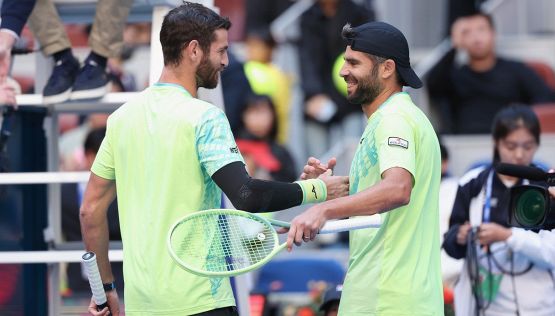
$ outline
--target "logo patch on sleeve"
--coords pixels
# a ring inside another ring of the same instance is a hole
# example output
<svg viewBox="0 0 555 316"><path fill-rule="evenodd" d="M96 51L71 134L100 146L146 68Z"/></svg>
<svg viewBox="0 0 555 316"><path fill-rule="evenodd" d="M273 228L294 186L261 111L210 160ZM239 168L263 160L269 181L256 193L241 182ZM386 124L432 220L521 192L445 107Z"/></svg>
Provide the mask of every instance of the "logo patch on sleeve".
<svg viewBox="0 0 555 316"><path fill-rule="evenodd" d="M239 153L239 150L237 146L235 147L233 147L229 148L231 153L235 153L235 154Z"/></svg>
<svg viewBox="0 0 555 316"><path fill-rule="evenodd" d="M403 148L408 149L409 143L408 141L402 138L398 137L389 137L388 140L388 145L391 146L398 146Z"/></svg>

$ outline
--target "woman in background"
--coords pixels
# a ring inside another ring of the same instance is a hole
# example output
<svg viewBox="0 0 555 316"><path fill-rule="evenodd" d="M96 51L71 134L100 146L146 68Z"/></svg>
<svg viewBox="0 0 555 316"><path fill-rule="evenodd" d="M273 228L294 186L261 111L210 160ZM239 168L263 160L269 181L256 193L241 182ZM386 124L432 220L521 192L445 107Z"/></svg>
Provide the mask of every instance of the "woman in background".
<svg viewBox="0 0 555 316"><path fill-rule="evenodd" d="M500 174L491 165L476 168L465 174L460 181L443 247L450 256L457 259L466 257L466 264L455 290L455 307L457 316L476 315L555 315L555 280L553 272L555 268L555 231L542 230L538 233L520 228L509 228L509 214L510 188L516 185L533 184L548 187L546 182L530 181ZM528 106L516 105L501 110L495 117L492 132L494 144L493 164L500 162L526 166L530 166L540 143L540 128L538 118ZM466 286L466 294L460 291L465 276L470 276L470 286ZM471 298L471 303L462 297ZM555 215L552 209L551 216Z"/></svg>

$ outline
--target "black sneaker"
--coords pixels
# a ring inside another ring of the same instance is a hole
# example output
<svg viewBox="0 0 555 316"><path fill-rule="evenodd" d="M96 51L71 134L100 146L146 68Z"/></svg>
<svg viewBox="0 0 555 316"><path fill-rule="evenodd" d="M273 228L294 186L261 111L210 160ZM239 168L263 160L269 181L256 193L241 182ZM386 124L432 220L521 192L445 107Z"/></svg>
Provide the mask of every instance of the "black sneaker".
<svg viewBox="0 0 555 316"><path fill-rule="evenodd" d="M76 78L72 89L70 99L75 100L96 99L101 98L108 92L109 82L108 75L103 67L99 66L94 60L87 59Z"/></svg>
<svg viewBox="0 0 555 316"><path fill-rule="evenodd" d="M43 90L43 102L46 104L50 104L61 103L68 100L70 96L72 87L80 67L79 61L73 57L71 58L58 60Z"/></svg>

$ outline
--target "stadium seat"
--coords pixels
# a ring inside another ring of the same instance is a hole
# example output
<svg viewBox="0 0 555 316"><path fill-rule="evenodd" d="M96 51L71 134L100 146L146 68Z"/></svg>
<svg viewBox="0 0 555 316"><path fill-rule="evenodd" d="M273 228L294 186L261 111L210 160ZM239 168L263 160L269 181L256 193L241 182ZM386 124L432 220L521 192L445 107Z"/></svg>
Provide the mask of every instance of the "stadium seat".
<svg viewBox="0 0 555 316"><path fill-rule="evenodd" d="M538 104L533 106L532 108L538 117L539 119L542 133L555 133L555 103L546 103L544 104Z"/></svg>
<svg viewBox="0 0 555 316"><path fill-rule="evenodd" d="M539 61L527 61L526 64L536 72L545 82L550 88L555 90L555 73L551 67L546 63Z"/></svg>
<svg viewBox="0 0 555 316"><path fill-rule="evenodd" d="M345 275L345 271L341 264L334 260L328 259L303 258L301 259L273 260L264 266L261 270L253 292L258 293L283 292L303 292L305 293L311 290L309 286L313 281L323 281L329 283L338 284L342 283Z"/></svg>

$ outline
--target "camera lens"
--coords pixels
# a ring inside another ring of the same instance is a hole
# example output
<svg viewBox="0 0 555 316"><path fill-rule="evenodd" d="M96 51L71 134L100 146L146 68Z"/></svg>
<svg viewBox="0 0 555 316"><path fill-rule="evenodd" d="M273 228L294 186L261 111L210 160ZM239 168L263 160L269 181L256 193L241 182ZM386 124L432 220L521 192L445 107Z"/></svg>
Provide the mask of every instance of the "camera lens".
<svg viewBox="0 0 555 316"><path fill-rule="evenodd" d="M518 197L517 201L516 210L514 215L517 222L521 225L525 227L541 225L545 217L545 210L546 204L543 193L534 189L530 189L525 191Z"/></svg>

